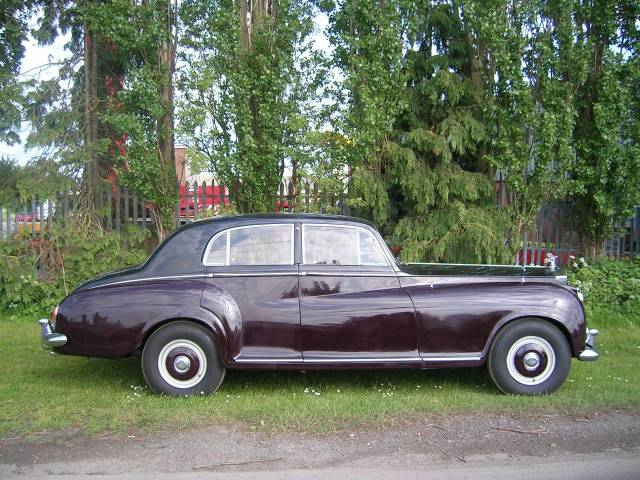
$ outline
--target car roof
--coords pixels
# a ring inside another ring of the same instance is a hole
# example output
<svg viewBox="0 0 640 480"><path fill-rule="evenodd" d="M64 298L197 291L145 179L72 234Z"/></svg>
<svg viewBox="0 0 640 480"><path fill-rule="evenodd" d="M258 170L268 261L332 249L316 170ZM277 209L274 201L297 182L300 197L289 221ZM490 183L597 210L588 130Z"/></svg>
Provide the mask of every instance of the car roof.
<svg viewBox="0 0 640 480"><path fill-rule="evenodd" d="M248 223L259 223L262 221L270 221L274 220L281 221L305 221L309 220L314 221L345 222L359 223L374 227L370 222L364 219L350 216L330 214L306 213L262 213L258 214L244 214L228 216L217 216L199 220L184 225L179 229L182 229L215 223L235 223L239 224Z"/></svg>

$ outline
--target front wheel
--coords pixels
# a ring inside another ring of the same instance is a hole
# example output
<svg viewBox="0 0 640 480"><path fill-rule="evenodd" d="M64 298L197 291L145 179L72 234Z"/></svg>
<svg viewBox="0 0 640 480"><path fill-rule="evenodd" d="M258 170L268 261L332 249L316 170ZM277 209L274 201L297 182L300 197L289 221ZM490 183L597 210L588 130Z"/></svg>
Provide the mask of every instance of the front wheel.
<svg viewBox="0 0 640 480"><path fill-rule="evenodd" d="M571 352L567 339L559 329L550 323L543 320L529 319L522 319L508 325L497 334L490 351L488 361L488 370L494 382L502 392L526 395L548 394L560 388L569 374L571 359Z"/></svg>
<svg viewBox="0 0 640 480"><path fill-rule="evenodd" d="M142 357L142 369L146 381L154 392L176 396L204 395L214 392L221 384L225 374L225 369L219 360L216 347L211 333L201 326L190 322L182 321L176 321L161 327L151 335L144 347Z"/></svg>

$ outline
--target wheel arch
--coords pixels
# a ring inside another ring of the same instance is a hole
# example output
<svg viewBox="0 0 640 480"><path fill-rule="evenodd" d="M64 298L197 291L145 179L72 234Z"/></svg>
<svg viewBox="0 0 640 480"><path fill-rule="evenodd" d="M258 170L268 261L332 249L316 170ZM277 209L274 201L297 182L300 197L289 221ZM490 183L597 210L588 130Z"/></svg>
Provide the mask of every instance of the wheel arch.
<svg viewBox="0 0 640 480"><path fill-rule="evenodd" d="M221 363L226 366L229 363L226 361L227 355L226 337L222 328L221 330L221 323L216 325L217 322L211 323L201 319L187 316L176 316L178 317L167 318L157 322L152 325L147 329L143 333L136 349L137 354L141 354L145 346L151 335L164 326L179 321L192 323L204 327L207 331L211 333L216 345L218 356Z"/></svg>
<svg viewBox="0 0 640 480"><path fill-rule="evenodd" d="M574 348L572 338L568 328L561 320L546 315L536 314L528 315L524 314L515 317L506 319L498 323L493 329L487 341L482 354L483 361L486 361L493 345L499 333L516 322L524 320L534 320L546 322L556 327L563 335L567 341L567 342L574 358L577 354Z"/></svg>

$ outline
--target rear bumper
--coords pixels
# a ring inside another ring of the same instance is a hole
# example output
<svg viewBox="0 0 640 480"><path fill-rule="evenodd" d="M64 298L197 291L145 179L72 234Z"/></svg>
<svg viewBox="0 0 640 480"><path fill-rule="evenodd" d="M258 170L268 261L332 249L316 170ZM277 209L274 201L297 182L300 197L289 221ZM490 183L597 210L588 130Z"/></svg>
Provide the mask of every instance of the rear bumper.
<svg viewBox="0 0 640 480"><path fill-rule="evenodd" d="M54 330L51 324L48 319L40 319L39 323L41 327L41 340L43 348L48 349L64 346L67 342L67 338L66 335L54 332Z"/></svg>
<svg viewBox="0 0 640 480"><path fill-rule="evenodd" d="M599 353L595 350L596 342L596 338L599 333L599 331L595 329L587 329L587 337L585 343L584 348L577 357L581 361L596 361L599 357Z"/></svg>

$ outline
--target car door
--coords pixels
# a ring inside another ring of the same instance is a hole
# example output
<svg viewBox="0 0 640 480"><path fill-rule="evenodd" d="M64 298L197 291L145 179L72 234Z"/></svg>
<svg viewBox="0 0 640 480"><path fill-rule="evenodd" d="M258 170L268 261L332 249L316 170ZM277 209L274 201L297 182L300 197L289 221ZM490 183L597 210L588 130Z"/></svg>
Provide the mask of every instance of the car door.
<svg viewBox="0 0 640 480"><path fill-rule="evenodd" d="M302 349L305 363L399 363L420 364L417 347L416 322L413 305L409 296L400 286L399 280L388 256L383 250L379 236L363 226L354 225L302 223L302 263L300 267L300 300L302 331Z"/></svg>
<svg viewBox="0 0 640 480"><path fill-rule="evenodd" d="M204 256L207 273L214 276L206 278L202 296L202 305L215 313L228 316L227 322L235 331L231 332L234 340L231 350L231 356L236 363L266 362L271 363L302 362L298 291L298 267L294 259L294 223L261 224L236 227L220 232L210 240ZM232 297L231 301L223 299L228 295Z"/></svg>

